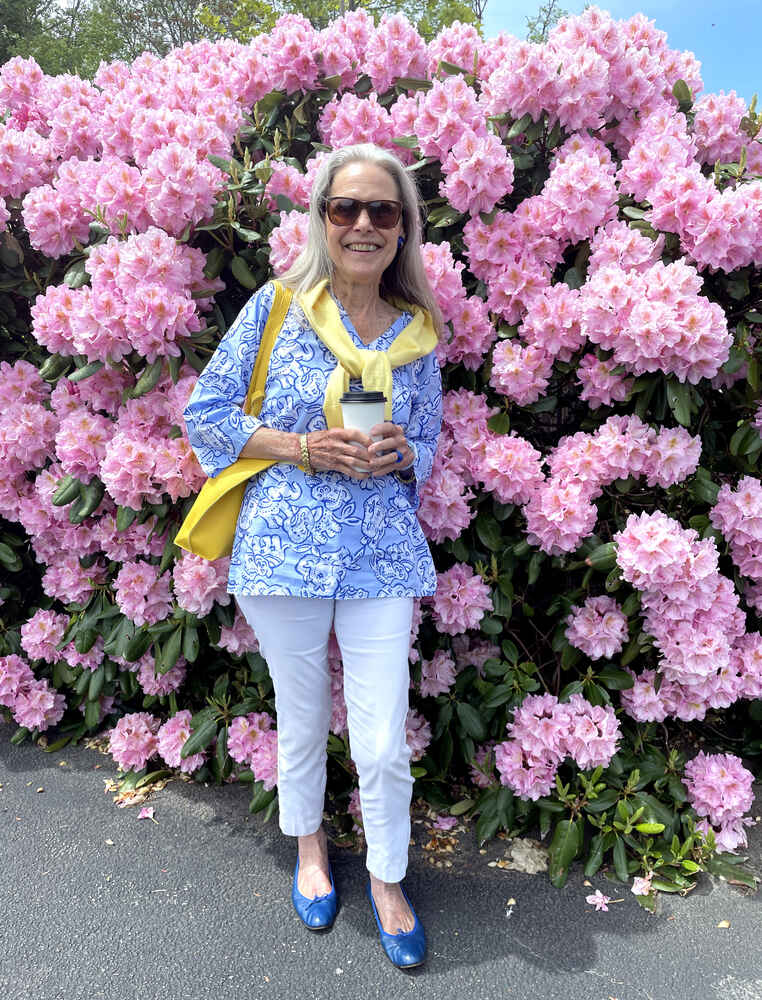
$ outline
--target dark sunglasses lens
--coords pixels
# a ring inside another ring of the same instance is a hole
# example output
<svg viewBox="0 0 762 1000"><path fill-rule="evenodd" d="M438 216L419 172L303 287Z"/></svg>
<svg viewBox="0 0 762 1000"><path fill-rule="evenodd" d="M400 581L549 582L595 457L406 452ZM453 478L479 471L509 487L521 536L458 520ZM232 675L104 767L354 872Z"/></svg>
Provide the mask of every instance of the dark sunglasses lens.
<svg viewBox="0 0 762 1000"><path fill-rule="evenodd" d="M370 218L374 226L383 229L393 228L399 220L401 212L401 208L397 203L389 201L378 201L369 203L368 208Z"/></svg>
<svg viewBox="0 0 762 1000"><path fill-rule="evenodd" d="M353 199L343 199L332 199L327 202L327 214L330 221L335 225L341 226L354 224L359 215L361 210L361 206L359 202Z"/></svg>
<svg viewBox="0 0 762 1000"><path fill-rule="evenodd" d="M327 215L332 224L339 226L353 225L363 208L366 206L371 223L378 228L385 229L393 228L399 220L401 215L401 207L398 203L391 201L375 201L364 203L356 199L342 198L333 198L327 201Z"/></svg>

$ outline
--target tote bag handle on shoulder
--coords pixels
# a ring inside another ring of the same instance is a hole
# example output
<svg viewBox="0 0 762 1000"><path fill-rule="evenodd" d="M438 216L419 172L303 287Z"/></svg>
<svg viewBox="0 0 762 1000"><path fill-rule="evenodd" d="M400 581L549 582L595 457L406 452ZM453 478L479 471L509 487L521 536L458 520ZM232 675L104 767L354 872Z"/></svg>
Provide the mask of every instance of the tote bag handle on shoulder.
<svg viewBox="0 0 762 1000"><path fill-rule="evenodd" d="M231 554L238 516L248 480L275 462L270 459L239 458L215 477L207 479L174 539L176 545L210 561ZM261 410L270 358L275 339L283 324L294 293L278 282L274 282L275 294L265 327L243 408L245 413L256 416Z"/></svg>

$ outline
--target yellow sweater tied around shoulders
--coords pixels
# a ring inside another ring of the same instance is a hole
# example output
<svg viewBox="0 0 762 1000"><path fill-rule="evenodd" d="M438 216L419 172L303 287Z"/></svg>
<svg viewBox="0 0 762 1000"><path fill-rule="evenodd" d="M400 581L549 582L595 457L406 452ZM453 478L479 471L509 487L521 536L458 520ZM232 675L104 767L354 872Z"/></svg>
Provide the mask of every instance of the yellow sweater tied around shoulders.
<svg viewBox="0 0 762 1000"><path fill-rule="evenodd" d="M428 354L436 347L437 337L431 316L426 309L403 302L394 302L398 307L413 314L413 319L397 336L387 350L366 350L355 346L341 318L338 307L328 290L328 280L324 279L307 292L299 295L298 300L311 327L337 359L336 367L329 377L324 400L324 412L328 427L342 427L343 421L340 400L341 395L348 390L350 377L361 378L364 391L382 391L386 397L385 420L392 420L392 370Z"/></svg>

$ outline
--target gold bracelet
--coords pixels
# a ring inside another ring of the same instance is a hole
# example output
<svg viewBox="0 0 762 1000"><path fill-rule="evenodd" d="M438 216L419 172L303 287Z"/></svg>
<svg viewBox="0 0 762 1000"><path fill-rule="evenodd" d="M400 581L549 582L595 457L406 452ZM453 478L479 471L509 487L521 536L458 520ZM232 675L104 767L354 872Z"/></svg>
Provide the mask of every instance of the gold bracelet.
<svg viewBox="0 0 762 1000"><path fill-rule="evenodd" d="M299 438L299 441L303 467L306 474L310 476L315 474L311 463L307 439L307 433L302 433Z"/></svg>

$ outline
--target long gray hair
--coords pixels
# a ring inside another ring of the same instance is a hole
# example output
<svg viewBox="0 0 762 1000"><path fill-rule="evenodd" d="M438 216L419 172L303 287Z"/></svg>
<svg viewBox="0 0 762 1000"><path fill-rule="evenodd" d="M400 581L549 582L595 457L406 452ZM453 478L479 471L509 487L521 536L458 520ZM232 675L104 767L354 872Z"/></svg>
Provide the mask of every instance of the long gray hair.
<svg viewBox="0 0 762 1000"><path fill-rule="evenodd" d="M307 291L323 279L331 277L333 269L325 234L325 200L329 193L335 176L340 169L353 162L368 162L383 168L395 181L402 204L402 219L406 237L403 245L382 275L379 292L385 297L397 297L409 303L423 307L431 314L438 336L443 332L444 322L425 271L421 251L421 200L412 176L392 153L371 143L349 145L333 151L325 157L316 174L311 193L307 245L290 267L278 280L298 293Z"/></svg>

